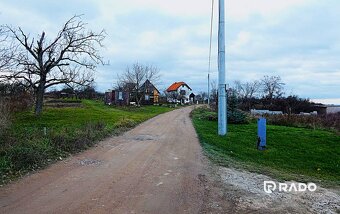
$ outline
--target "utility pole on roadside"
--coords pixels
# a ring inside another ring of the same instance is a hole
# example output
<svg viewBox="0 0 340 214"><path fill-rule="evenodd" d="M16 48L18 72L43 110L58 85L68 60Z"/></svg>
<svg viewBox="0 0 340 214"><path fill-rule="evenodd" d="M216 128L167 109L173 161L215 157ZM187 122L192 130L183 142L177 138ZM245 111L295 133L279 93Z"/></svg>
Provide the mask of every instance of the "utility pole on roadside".
<svg viewBox="0 0 340 214"><path fill-rule="evenodd" d="M218 40L218 72L219 70L218 79L218 129L218 133L221 137L227 134L227 103L226 94L225 61L225 1L223 0L219 0L219 17Z"/></svg>
<svg viewBox="0 0 340 214"><path fill-rule="evenodd" d="M214 10L214 0L212 0L211 14L210 27L210 40L209 55L209 59L208 76L208 105L210 105L210 80L211 64L211 58L212 42L213 26Z"/></svg>

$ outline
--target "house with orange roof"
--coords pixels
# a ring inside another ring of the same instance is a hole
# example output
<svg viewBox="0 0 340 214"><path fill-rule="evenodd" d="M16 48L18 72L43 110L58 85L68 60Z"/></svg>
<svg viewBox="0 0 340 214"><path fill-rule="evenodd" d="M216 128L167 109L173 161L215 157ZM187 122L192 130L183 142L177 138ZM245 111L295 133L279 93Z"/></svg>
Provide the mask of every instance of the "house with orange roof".
<svg viewBox="0 0 340 214"><path fill-rule="evenodd" d="M177 103L186 104L190 103L190 95L192 92L192 90L189 85L184 82L175 82L171 86L170 85L166 91L168 96L167 97L167 101L171 103Z"/></svg>

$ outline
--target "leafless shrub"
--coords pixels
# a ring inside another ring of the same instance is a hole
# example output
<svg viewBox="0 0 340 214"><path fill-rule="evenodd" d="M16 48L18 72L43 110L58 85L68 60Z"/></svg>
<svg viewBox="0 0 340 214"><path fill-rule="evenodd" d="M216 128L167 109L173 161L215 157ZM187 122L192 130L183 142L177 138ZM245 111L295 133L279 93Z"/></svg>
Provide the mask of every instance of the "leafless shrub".
<svg viewBox="0 0 340 214"><path fill-rule="evenodd" d="M132 100L136 101L136 102L139 107L142 100L143 94L143 93L140 89L143 84L147 79L155 84L159 81L160 77L160 70L156 66L150 65L146 65L138 63L134 63L132 66L128 66L125 71L125 72L120 75L118 75L118 79L119 79L117 83L118 88L123 88L131 93L133 98Z"/></svg>
<svg viewBox="0 0 340 214"><path fill-rule="evenodd" d="M3 134L4 131L7 130L11 123L11 117L10 110L8 105L4 100L0 99L0 135Z"/></svg>
<svg viewBox="0 0 340 214"><path fill-rule="evenodd" d="M20 82L14 83L6 83L0 82L0 95L2 102L6 103L7 108L11 113L16 112L23 111L27 110L31 108L34 100L33 96L33 92L30 90L28 90L19 83Z"/></svg>
<svg viewBox="0 0 340 214"><path fill-rule="evenodd" d="M333 113L335 114L317 115L319 116L313 115L268 115L264 116L268 119L268 123L274 125L292 126L295 127L305 127L315 129L328 129L335 130L340 133L340 113Z"/></svg>
<svg viewBox="0 0 340 214"><path fill-rule="evenodd" d="M333 128L339 132L340 132L340 112L336 113L328 114L321 116L323 125L326 127L329 127Z"/></svg>

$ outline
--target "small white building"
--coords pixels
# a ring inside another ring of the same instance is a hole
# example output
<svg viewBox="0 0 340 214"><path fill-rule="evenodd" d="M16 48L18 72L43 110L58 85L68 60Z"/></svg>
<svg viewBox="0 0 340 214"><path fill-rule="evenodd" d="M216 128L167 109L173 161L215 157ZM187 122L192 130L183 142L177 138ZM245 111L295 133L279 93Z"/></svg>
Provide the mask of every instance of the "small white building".
<svg viewBox="0 0 340 214"><path fill-rule="evenodd" d="M184 82L176 82L172 84L166 91L168 93L167 100L168 102L173 103L178 103L185 104L190 103L190 94L192 93L192 89Z"/></svg>

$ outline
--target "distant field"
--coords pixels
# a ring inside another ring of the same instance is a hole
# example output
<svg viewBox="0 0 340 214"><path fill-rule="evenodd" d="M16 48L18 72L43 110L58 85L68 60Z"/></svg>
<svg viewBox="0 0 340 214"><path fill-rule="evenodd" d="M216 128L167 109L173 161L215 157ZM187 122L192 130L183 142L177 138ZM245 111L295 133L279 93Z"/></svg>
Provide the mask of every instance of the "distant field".
<svg viewBox="0 0 340 214"><path fill-rule="evenodd" d="M243 125L228 125L228 136L222 137L217 135L217 121L209 121L201 118L194 111L193 116L193 122L203 147L208 155L215 161L222 165L230 165L245 168L251 171L256 171L273 176L280 179L290 180L290 179L307 182L316 182L339 186L340 184L340 136L332 132L302 128L269 125L267 128L267 150L262 152L256 150L257 129L257 125L254 123Z"/></svg>
<svg viewBox="0 0 340 214"><path fill-rule="evenodd" d="M159 114L173 110L173 108L157 106L133 107L115 107L107 106L100 102L88 100L83 100L78 107L57 108L45 107L43 113L40 117L35 117L33 112L23 112L15 114L10 129L0 136L0 175L1 179L0 183L4 183L30 171L35 170L68 156L69 154L76 153L94 145L96 142L110 135L119 133Z"/></svg>

